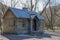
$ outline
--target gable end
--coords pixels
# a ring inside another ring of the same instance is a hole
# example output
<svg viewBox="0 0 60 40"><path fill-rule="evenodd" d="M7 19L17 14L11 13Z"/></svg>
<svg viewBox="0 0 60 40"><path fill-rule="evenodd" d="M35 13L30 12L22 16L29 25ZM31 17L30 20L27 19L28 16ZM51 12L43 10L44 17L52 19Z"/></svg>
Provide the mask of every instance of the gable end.
<svg viewBox="0 0 60 40"><path fill-rule="evenodd" d="M17 16L11 11L13 10L8 9L4 15L3 14L3 18L11 16L10 17L14 16L15 17Z"/></svg>

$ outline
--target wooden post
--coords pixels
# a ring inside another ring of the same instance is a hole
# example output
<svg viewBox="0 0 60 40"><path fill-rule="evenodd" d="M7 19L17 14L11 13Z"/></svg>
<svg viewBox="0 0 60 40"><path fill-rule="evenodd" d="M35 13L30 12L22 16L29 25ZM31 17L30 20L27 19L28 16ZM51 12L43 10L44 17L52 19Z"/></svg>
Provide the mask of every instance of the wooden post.
<svg viewBox="0 0 60 40"><path fill-rule="evenodd" d="M32 17L30 20L30 34L32 34Z"/></svg>
<svg viewBox="0 0 60 40"><path fill-rule="evenodd" d="M31 18L30 22L31 28L30 29L32 34L33 28L33 18L35 17L34 13L32 16L31 14Z"/></svg>
<svg viewBox="0 0 60 40"><path fill-rule="evenodd" d="M32 18L30 22L31 28L30 29L31 31L30 32L32 33Z"/></svg>

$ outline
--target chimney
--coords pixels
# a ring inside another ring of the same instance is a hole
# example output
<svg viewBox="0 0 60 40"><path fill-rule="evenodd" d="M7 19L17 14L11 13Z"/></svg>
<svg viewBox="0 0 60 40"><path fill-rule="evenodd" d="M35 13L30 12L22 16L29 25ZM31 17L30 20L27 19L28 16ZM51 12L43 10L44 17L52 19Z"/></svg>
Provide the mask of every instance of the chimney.
<svg viewBox="0 0 60 40"><path fill-rule="evenodd" d="M23 6L23 10L28 11L28 8L24 7Z"/></svg>

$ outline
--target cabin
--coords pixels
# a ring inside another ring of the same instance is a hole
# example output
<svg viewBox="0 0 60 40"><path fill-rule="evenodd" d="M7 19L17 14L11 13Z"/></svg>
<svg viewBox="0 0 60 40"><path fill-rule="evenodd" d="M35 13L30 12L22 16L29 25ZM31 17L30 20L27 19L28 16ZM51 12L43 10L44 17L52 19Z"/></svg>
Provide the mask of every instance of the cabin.
<svg viewBox="0 0 60 40"><path fill-rule="evenodd" d="M18 33L16 34L29 33L38 32L42 32L43 31L44 21L44 17L42 16L38 13L34 11L30 11L25 8L22 9L14 8L9 7L5 14L3 16L3 25L2 29L3 33Z"/></svg>

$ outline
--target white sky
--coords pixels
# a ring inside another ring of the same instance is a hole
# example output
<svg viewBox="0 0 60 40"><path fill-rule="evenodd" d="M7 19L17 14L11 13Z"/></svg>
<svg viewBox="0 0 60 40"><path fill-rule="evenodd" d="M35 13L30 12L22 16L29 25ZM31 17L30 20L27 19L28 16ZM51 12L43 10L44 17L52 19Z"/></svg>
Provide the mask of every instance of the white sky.
<svg viewBox="0 0 60 40"><path fill-rule="evenodd" d="M20 3L22 2L23 3L27 4L26 3L26 0L20 0L18 1L22 1L20 2L16 5L16 8L20 8L20 9L24 6ZM38 5L37 6L39 11L41 11L43 8L43 2L39 1ZM4 4L8 5L6 6L11 6L11 0L3 0L4 2ZM35 1L33 0L33 5Z"/></svg>

